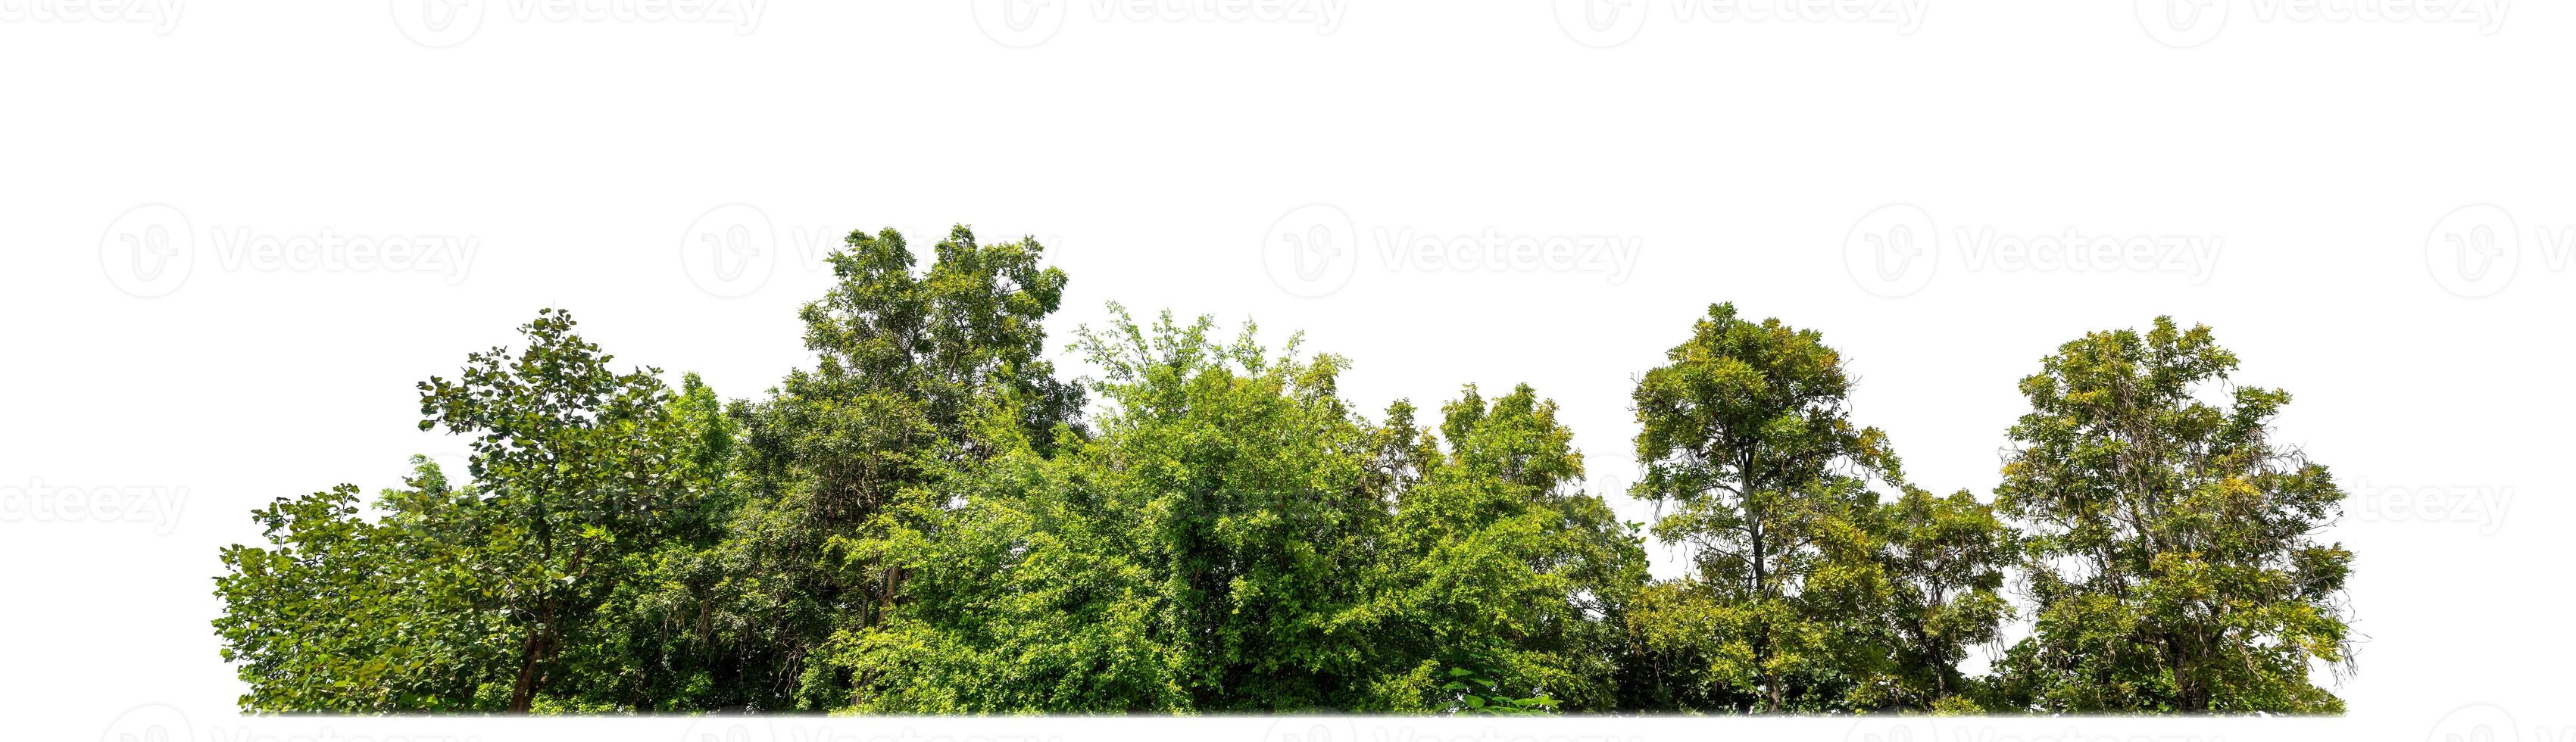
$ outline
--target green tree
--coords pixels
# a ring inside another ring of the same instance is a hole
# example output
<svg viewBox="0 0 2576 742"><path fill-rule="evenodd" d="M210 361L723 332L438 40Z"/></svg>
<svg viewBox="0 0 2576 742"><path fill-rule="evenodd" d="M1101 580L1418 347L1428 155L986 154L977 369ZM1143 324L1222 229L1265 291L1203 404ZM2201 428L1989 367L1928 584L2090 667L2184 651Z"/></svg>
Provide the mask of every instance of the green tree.
<svg viewBox="0 0 2576 742"><path fill-rule="evenodd" d="M1647 580L1640 536L1623 526L1601 498L1581 491L1582 455L1572 447L1572 432L1558 421L1556 404L1525 385L1489 402L1469 385L1461 398L1444 406L1440 436L1412 429L1410 404L1391 408L1386 431L1416 436L1414 446L1396 458L1419 476L1399 477L1395 519L1385 539L1391 559L1370 609L1378 653L1401 675L1379 681L1378 709L1406 711L1529 709L1515 701L1538 699L1577 710L1611 710L1616 703L1615 676L1621 607Z"/></svg>
<svg viewBox="0 0 2576 742"><path fill-rule="evenodd" d="M2016 533L1986 504L1964 489L1944 497L1907 485L1898 499L1883 506L1877 530L1884 536L1881 564L1889 584L1882 613L1892 658L1880 697L1883 705L1912 710L1981 711L1986 691L1959 669L1970 646L1997 643L2001 621L2015 614L2002 592L2006 568L2016 562Z"/></svg>
<svg viewBox="0 0 2576 742"><path fill-rule="evenodd" d="M2003 686L2013 703L2051 712L2340 712L2342 701L2309 681L2311 663L2343 668L2351 660L2346 610L2340 600L2353 555L2339 544L2321 546L2312 538L2339 515L2342 494L2327 469L2272 440L2272 423L2291 397L2276 389L2225 386L2238 358L2217 345L2205 325L2183 330L2162 316L2149 331L2094 332L2062 346L2020 384L2033 409L2011 428L2012 449L1998 491L2000 508L2030 529L2027 568L2036 605L2034 633L2011 649L2003 664Z"/></svg>
<svg viewBox="0 0 2576 742"><path fill-rule="evenodd" d="M1041 451L1053 444L1052 429L1073 419L1081 404L1081 390L1054 378L1041 321L1058 307L1067 278L1041 262L1044 248L1032 240L980 245L967 227L957 226L934 249L936 262L923 274L900 232L852 232L830 259L837 281L824 297L802 307L806 347L816 354L816 368L792 372L767 400L743 409L740 472L745 497L718 552L691 561L684 584L704 585L703 591L670 602L708 604L709 642L719 646L705 672L721 703L765 710L826 709L849 703L858 679L817 659L816 652L837 633L877 624L896 609L907 568L880 559L888 534L917 525L899 521L947 507L946 499L923 488L939 471L992 454L969 430L978 410L995 404Z"/></svg>
<svg viewBox="0 0 2576 742"><path fill-rule="evenodd" d="M1869 481L1899 479L1899 464L1880 431L1850 423L1846 407L1850 385L1840 356L1813 331L1742 319L1731 304L1717 304L1695 325L1691 339L1667 352L1668 364L1645 373L1633 395L1640 431L1635 450L1646 471L1631 493L1671 508L1653 527L1656 537L1688 548L1693 572L1682 580L1657 584L1641 596L1632 620L1634 638L1662 681L1655 692L1676 705L1773 712L1831 710L1855 705L1863 680L1884 665L1870 610L1886 581L1874 563L1880 544L1869 525L1879 504Z"/></svg>
<svg viewBox="0 0 2576 742"><path fill-rule="evenodd" d="M250 691L244 708L269 711L532 710L551 691L577 692L592 663L627 664L628 657L566 653L598 638L597 608L620 584L633 579L638 556L703 523L709 461L685 414L652 369L612 372L612 358L576 334L570 313L549 309L519 330L528 343L516 356L503 347L472 354L457 380L435 377L420 384L423 428L470 436L472 487L451 487L439 467L417 458L409 489L386 492L375 523L364 517L352 486L274 504L254 515L265 527L269 547L230 546L216 591L228 608L215 624ZM692 394L708 396L692 376Z"/></svg>
<svg viewBox="0 0 2576 742"><path fill-rule="evenodd" d="M685 375L680 393L669 401L672 465L699 496L663 504L665 527L651 543L624 552L618 573L627 577L613 582L592 615L593 629L564 651L575 674L556 684L552 697L539 698L541 711L690 711L722 706L706 670L706 658L724 648L710 643L716 611L694 598L723 573L714 558L730 516L740 502L730 465L739 425L715 393L694 374Z"/></svg>
<svg viewBox="0 0 2576 742"><path fill-rule="evenodd" d="M1106 375L1095 387L1109 403L1094 439L1082 440L1064 426L1053 431L1060 452L1050 458L1004 414L990 415L984 444L1006 452L984 466L964 467L942 485L963 507L934 510L888 540L888 561L914 575L891 622L842 631L834 662L868 681L858 699L863 710L911 712L1148 711L1244 711L1350 707L1358 682L1371 676L1368 625L1353 619L1388 516L1387 497L1370 473L1373 437L1335 393L1339 357L1297 358L1295 341L1275 357L1254 342L1250 326L1231 345L1215 341L1207 318L1182 327L1165 314L1149 334L1120 311L1114 328L1085 333L1080 345Z"/></svg>
<svg viewBox="0 0 2576 742"><path fill-rule="evenodd" d="M1470 385L1427 426L1405 400L1374 421L1353 411L1338 389L1346 358L1262 347L1251 324L1224 341L1210 319L1141 325L1113 303L1114 324L1074 344L1100 369L1096 418L1079 420L1085 389L1054 378L1042 327L1065 286L1033 241L981 246L959 226L920 274L898 233L853 233L832 259L838 282L801 312L816 367L793 372L763 400L726 403L693 374L674 392L649 368L621 372L556 309L519 328L525 345L469 354L462 374L420 383L422 426L470 439L469 478L459 482L421 456L404 483L364 505L354 485L277 501L253 513L266 544L223 549L216 631L248 689L240 705L257 712L493 711L555 713L829 710L916 713L1360 711L1475 714L1623 710L1755 712L2338 712L2343 702L2309 681L2313 664L2348 672L2347 550L2314 542L2342 499L2328 472L2271 439L2286 393L2224 385L2237 362L2201 328L2095 333L2063 346L2021 385L2033 408L2009 432L2014 445L1993 506L1964 491L1941 497L1908 483L1883 433L1851 422L1844 360L1816 334L1716 305L1634 390L1641 496L1659 507L1652 536L1687 551L1686 576L1648 581L1642 523L1623 524L1582 485L1585 463L1555 405L1525 384L1491 400ZM1998 644L2006 567L2026 572L2034 630L1976 679L1959 670L1972 646Z"/></svg>
<svg viewBox="0 0 2576 742"><path fill-rule="evenodd" d="M472 493L451 490L434 463L417 458L409 492L387 491L382 502L393 514L379 522L365 517L357 488L349 484L301 498L281 498L252 515L265 528L266 547L229 546L221 554L228 573L215 581L227 611L213 622L224 645L222 654L249 688L239 701L245 711L361 713L475 710L492 706L477 699L499 700L504 687L494 682L509 658L508 624L479 597L453 527L461 509L471 508Z"/></svg>
<svg viewBox="0 0 2576 742"><path fill-rule="evenodd" d="M521 635L506 711L529 712L543 686L562 677L557 661L569 643L581 641L595 609L617 583L629 576L630 556L650 549L688 521L673 514L694 512L702 490L689 486L677 455L684 444L666 406L672 397L653 368L619 373L608 368L613 359L573 332L575 323L566 310L546 310L521 330L529 345L514 357L504 347L472 354L457 381L435 376L421 384L422 429L443 428L451 434L472 436L469 469L482 491L477 505L482 551L509 557L494 561L482 584Z"/></svg>

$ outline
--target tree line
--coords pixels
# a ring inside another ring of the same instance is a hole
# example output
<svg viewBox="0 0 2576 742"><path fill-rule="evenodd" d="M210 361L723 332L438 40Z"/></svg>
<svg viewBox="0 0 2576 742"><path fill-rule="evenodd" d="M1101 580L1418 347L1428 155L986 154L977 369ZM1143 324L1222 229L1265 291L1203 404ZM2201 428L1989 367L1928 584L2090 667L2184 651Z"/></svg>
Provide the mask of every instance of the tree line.
<svg viewBox="0 0 2576 742"><path fill-rule="evenodd" d="M216 628L253 712L515 712L1203 713L1313 711L1404 713L2341 713L2343 702L2313 679L2350 672L2349 550L2316 541L2343 498L2328 470L2272 438L2287 393L2227 383L2238 361L2202 326L2092 332L2061 345L2019 384L2031 407L2009 430L2001 483L1990 496L1929 491L1908 479L1888 435L1853 420L1845 360L1816 333L1714 304L1634 387L1636 496L1656 504L1654 523L1623 522L1584 482L1585 464L1553 402L1525 384L1491 397L1470 384L1433 411L1402 400L1371 416L1338 393L1348 359L1165 313L1081 330L1073 344L1101 374L1062 380L1043 351L1067 281L1034 240L983 245L962 225L934 246L926 269L897 231L854 232L830 259L836 283L800 310L811 360L757 400L722 400L693 373L671 388L655 368L622 370L555 308L519 328L524 343L469 354L461 372L420 382L421 426L472 441L463 478L420 456L404 482L366 499L354 484L274 502L254 513L266 543L225 547ZM1645 550L1662 544L1686 556L1686 575L1652 579ZM1988 668L1962 669L1979 646Z"/></svg>

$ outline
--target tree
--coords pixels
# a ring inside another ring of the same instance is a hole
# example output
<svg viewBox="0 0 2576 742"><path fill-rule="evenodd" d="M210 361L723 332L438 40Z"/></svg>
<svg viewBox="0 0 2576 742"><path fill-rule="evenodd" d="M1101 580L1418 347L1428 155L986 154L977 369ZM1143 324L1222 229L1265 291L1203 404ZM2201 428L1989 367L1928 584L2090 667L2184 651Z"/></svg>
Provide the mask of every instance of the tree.
<svg viewBox="0 0 2576 742"><path fill-rule="evenodd" d="M1419 437L1404 459L1419 476L1403 478L1395 500L1396 515L1386 539L1392 559L1371 607L1379 639L1374 648L1399 675L1379 681L1378 710L1429 711L1487 709L1489 699L1542 699L1578 710L1612 710L1621 608L1647 579L1640 536L1618 522L1606 502L1581 490L1583 456L1572 447L1572 432L1557 420L1557 407L1525 384L1488 403L1471 384L1459 399L1444 406L1439 437L1412 428L1409 403L1390 409L1388 431Z"/></svg>
<svg viewBox="0 0 2576 742"><path fill-rule="evenodd" d="M713 558L740 498L731 465L739 425L719 397L694 374L688 374L668 406L673 465L697 497L663 504L665 529L650 543L625 552L617 573L629 576L613 582L591 618L595 625L583 642L566 647L567 665L579 672L556 684L553 694L539 700L549 710L618 711L691 711L719 706L705 658L723 648L709 642L715 611L694 599L722 575L721 564Z"/></svg>
<svg viewBox="0 0 2576 742"><path fill-rule="evenodd" d="M893 521L946 507L945 500L923 488L940 470L992 454L968 430L979 407L999 404L1025 437L1044 451L1057 425L1072 422L1082 402L1080 390L1056 379L1044 353L1043 319L1057 309L1067 279L1060 270L1042 266L1043 249L1034 239L983 245L962 225L935 246L936 263L921 274L900 232L853 232L830 258L837 281L824 297L802 307L806 347L817 355L815 369L793 371L768 399L744 409L740 472L746 496L717 552L697 561L695 582L707 585L702 594L675 599L712 605L707 624L725 631L706 671L724 704L765 710L826 709L849 703L858 680L814 658L835 633L878 624L895 610L907 572L882 557L886 534L915 525Z"/></svg>
<svg viewBox="0 0 2576 742"><path fill-rule="evenodd" d="M470 436L472 487L451 487L439 467L417 457L409 489L388 491L379 504L384 517L370 524L357 506L353 485L274 504L254 515L266 528L269 548L231 546L222 555L229 573L216 581L228 611L215 623L251 692L242 700L246 708L283 711L530 710L551 690L580 693L580 678L598 673L584 661L624 664L628 659L565 652L597 639L595 615L604 598L635 575L636 557L703 523L708 463L685 409L676 411L656 369L612 372L612 358L581 338L568 311L547 310L519 329L528 345L515 356L503 347L471 354L458 380L435 377L420 384L423 428ZM692 395L710 396L691 376Z"/></svg>
<svg viewBox="0 0 2576 742"><path fill-rule="evenodd" d="M1051 458L1004 414L988 415L980 444L1003 452L982 465L960 467L939 485L964 502L956 509L935 509L889 537L888 562L914 575L888 623L843 630L832 662L872 681L859 690L863 711L946 713L1255 711L1350 707L1357 680L1372 677L1368 625L1353 618L1388 517L1387 496L1369 472L1372 436L1335 393L1335 377L1346 362L1329 354L1298 360L1294 341L1276 357L1255 344L1250 326L1230 345L1213 340L1211 320L1177 326L1166 312L1150 335L1114 306L1119 322L1104 333L1086 331L1080 345L1107 376L1095 387L1110 404L1089 441L1059 426Z"/></svg>
<svg viewBox="0 0 2576 742"><path fill-rule="evenodd" d="M1900 481L1899 464L1880 431L1850 423L1845 405L1850 385L1839 355L1814 332L1740 318L1732 304L1717 304L1696 324L1691 339L1667 352L1668 364L1647 372L1632 395L1641 429L1634 445L1646 472L1631 493L1674 508L1654 525L1658 538L1689 547L1693 573L1683 580L1656 584L1640 597L1631 628L1645 656L1667 676L1666 702L1772 712L1849 708L1883 662L1883 650L1871 641L1878 617L1869 612L1885 582L1877 567L1878 540L1869 527L1878 505L1870 480Z"/></svg>
<svg viewBox="0 0 2576 742"><path fill-rule="evenodd" d="M1427 425L1403 399L1372 421L1340 395L1344 357L1263 347L1249 322L1227 341L1208 318L1140 324L1126 313L1074 344L1100 371L1094 417L1080 420L1085 388L1054 378L1042 328L1065 284L1032 241L983 246L959 226L921 274L898 233L855 234L831 257L839 282L801 313L816 361L759 401L724 402L694 374L672 391L651 367L622 372L557 309L519 328L525 345L468 354L463 373L420 383L421 427L470 439L468 479L415 456L410 477L366 504L349 484L256 510L266 544L226 547L216 628L257 712L699 712L723 709L946 713L1353 711L1462 714L1640 710L1751 713L1985 712L2335 712L2343 702L2309 681L2313 664L2349 672L2348 550L2315 542L2342 499L2328 471L2271 439L2287 393L2225 385L2237 362L2201 328L2091 333L2042 360L1992 506L1964 490L1942 497L1907 482L1884 434L1851 421L1844 359L1817 334L1715 305L1634 389L1641 496L1659 507L1652 535L1687 550L1688 574L1650 582L1641 551L1648 524L1622 522L1582 484L1585 462L1555 404L1525 384L1491 400L1470 384ZM2034 628L1979 678L1959 669L1974 645L1998 646L2000 622L2027 614ZM2004 598L2005 569L2018 565L2029 587L2027 613Z"/></svg>
<svg viewBox="0 0 2576 742"><path fill-rule="evenodd" d="M1888 579L1885 631L1892 656L1885 690L1877 694L1887 705L1911 710L1982 711L1985 692L1960 670L1969 646L1997 642L2001 621L2015 614L2002 594L2006 568L2015 562L2017 534L1988 506L1963 489L1945 497L1908 485L1899 499L1883 506L1877 530L1884 534L1882 568Z"/></svg>
<svg viewBox="0 0 2576 742"><path fill-rule="evenodd" d="M459 508L470 507L471 493L451 490L436 465L417 457L409 492L387 491L383 501L395 513L379 523L365 518L357 487L348 484L301 498L281 498L252 515L264 527L267 547L229 546L221 554L228 573L215 581L226 611L213 622L224 643L222 654L249 688L239 701L245 711L359 713L402 711L467 711L495 707L505 686L494 685L509 657L506 622L484 605L449 530Z"/></svg>
<svg viewBox="0 0 2576 742"><path fill-rule="evenodd" d="M2062 346L2020 384L2033 409L2009 430L2014 444L1998 491L2000 507L2030 530L2026 567L2036 608L2034 633L2013 648L2003 664L2004 686L2013 702L2052 712L2340 712L2342 701L2308 681L2310 665L2349 666L2348 609L2339 601L2353 555L2339 544L2319 545L2312 538L2338 515L2343 495L2326 468L2272 441L2272 423L2291 396L2276 389L2225 386L2238 358L2217 345L2205 325L2184 330L2160 316L2149 331L2094 332Z"/></svg>

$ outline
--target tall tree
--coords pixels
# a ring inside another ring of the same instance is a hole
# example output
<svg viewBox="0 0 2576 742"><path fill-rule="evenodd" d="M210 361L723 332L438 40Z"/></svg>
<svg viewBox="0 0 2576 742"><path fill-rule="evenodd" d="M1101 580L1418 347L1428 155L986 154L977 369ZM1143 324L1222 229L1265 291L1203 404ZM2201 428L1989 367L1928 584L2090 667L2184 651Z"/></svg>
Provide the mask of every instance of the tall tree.
<svg viewBox="0 0 2576 742"><path fill-rule="evenodd" d="M1716 304L1696 324L1690 339L1667 352L1668 364L1645 373L1633 396L1640 431L1634 448L1646 471L1631 493L1671 508L1653 527L1658 538L1688 547L1693 572L1682 581L1659 584L1640 597L1633 631L1652 661L1673 666L1679 689L1666 692L1683 704L1720 704L1768 712L1826 710L1847 705L1854 677L1876 669L1877 652L1847 640L1873 617L1856 614L1881 579L1872 565L1877 545L1866 526L1879 504L1868 482L1899 479L1899 464L1880 430L1853 425L1846 410L1850 384L1840 357L1815 331L1741 318L1732 304Z"/></svg>
<svg viewBox="0 0 2576 742"><path fill-rule="evenodd" d="M2169 317L2158 317L2151 330L2094 332L2062 346L2019 386L2033 407L2010 431L2013 448L1998 493L2001 510L2026 524L2035 628L2005 659L2005 686L2017 703L2057 712L2340 712L2342 701L2309 681L2311 664L2343 667L2351 659L2346 608L2340 599L2353 555L2339 544L2318 544L2314 537L2339 515L2343 495L2326 468L2273 441L2272 424L2291 396L2276 389L2225 385L2239 360L2216 343L2206 325L2180 330Z"/></svg>
<svg viewBox="0 0 2576 742"><path fill-rule="evenodd" d="M566 647L567 663L576 673L557 684L548 704L567 711L688 711L720 706L705 659L724 648L710 643L716 611L694 599L723 574L716 556L727 522L740 500L731 466L739 424L716 394L694 374L688 374L669 405L672 443L670 463L701 496L665 504L666 528L650 543L625 551L619 573L630 576L614 583L593 613L594 628L583 641Z"/></svg>
<svg viewBox="0 0 2576 742"><path fill-rule="evenodd" d="M824 297L802 307L806 347L817 355L815 368L792 372L770 398L745 410L741 471L747 496L721 552L703 566L721 569L708 596L723 614L713 623L738 631L720 642L733 645L711 672L735 704L766 710L825 709L848 703L856 680L813 655L834 633L877 624L895 608L906 574L901 566L881 559L883 538L905 525L889 520L926 511L910 501L923 498L935 510L944 500L922 488L940 468L990 455L968 430L978 405L1001 404L1026 438L1049 447L1054 426L1072 421L1082 402L1079 389L1056 379L1045 356L1043 319L1057 309L1067 279L1060 270L1042 265L1043 249L1034 239L980 245L971 230L959 225L934 247L935 263L923 274L900 232L853 232L830 258L837 282Z"/></svg>
<svg viewBox="0 0 2576 742"><path fill-rule="evenodd" d="M1647 580L1640 535L1623 526L1602 498L1582 491L1583 461L1551 400L1541 399L1527 384L1489 402L1471 384L1459 399L1444 405L1439 437L1422 430L1406 459L1417 473L1397 488L1396 515L1386 539L1391 560L1370 610L1378 622L1376 652L1402 674L1379 681L1381 710L1435 711L1484 706L1491 699L1543 698L1572 710L1609 711L1615 704L1614 676L1622 606ZM1410 406L1400 404L1390 411L1388 431L1412 431Z"/></svg>
<svg viewBox="0 0 2576 742"><path fill-rule="evenodd" d="M1878 700L1882 705L1899 709L1953 712L1982 711L1988 691L1961 672L1969 647L1997 642L2001 621L2015 614L2002 592L2006 568L2015 563L2017 534L1986 504L1964 489L1944 497L1907 485L1898 499L1883 506L1876 529L1883 535L1881 567L1887 581L1882 614L1891 659Z"/></svg>
<svg viewBox="0 0 2576 742"><path fill-rule="evenodd" d="M520 330L529 343L516 357L503 348L472 354L458 380L435 377L421 384L422 430L442 427L452 434L472 436L469 469L483 491L478 506L487 521L485 551L513 556L485 588L497 591L502 608L522 633L507 711L528 712L542 687L554 677L556 659L587 625L592 611L621 578L629 555L652 547L680 526L673 514L693 512L701 492L689 487L675 454L684 445L666 407L672 396L652 368L619 373L609 369L613 358L575 334L570 312L548 309Z"/></svg>

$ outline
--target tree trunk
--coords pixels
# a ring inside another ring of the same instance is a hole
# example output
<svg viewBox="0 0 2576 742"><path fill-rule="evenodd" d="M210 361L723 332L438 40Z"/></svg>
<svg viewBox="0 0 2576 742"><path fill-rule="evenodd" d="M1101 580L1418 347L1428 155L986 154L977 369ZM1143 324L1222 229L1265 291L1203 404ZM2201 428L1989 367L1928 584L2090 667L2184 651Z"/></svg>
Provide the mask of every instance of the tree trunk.
<svg viewBox="0 0 2576 742"><path fill-rule="evenodd" d="M532 626L523 644L521 665L515 678L511 700L506 712L516 714L525 714L531 709L540 679L539 667L546 655L550 653L553 643L551 633L555 625L555 609L550 602L539 616L539 622Z"/></svg>
<svg viewBox="0 0 2576 742"><path fill-rule="evenodd" d="M538 647L540 640L538 634L543 630L541 625L531 627L523 643L521 664L516 676L511 699L506 711L513 714L523 714L529 711L533 700Z"/></svg>

